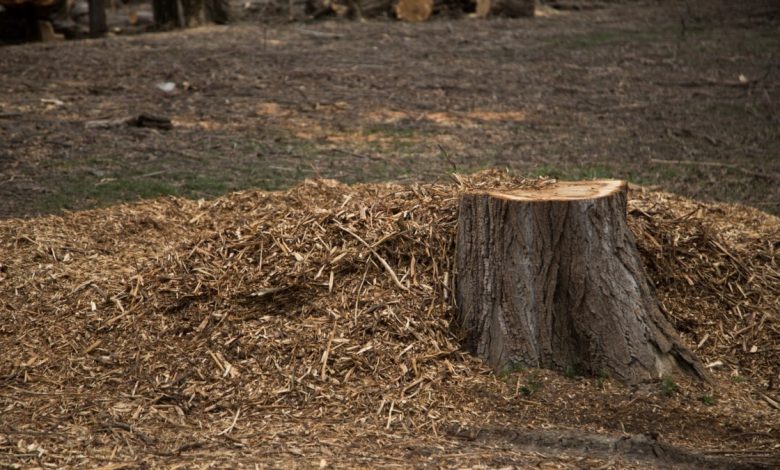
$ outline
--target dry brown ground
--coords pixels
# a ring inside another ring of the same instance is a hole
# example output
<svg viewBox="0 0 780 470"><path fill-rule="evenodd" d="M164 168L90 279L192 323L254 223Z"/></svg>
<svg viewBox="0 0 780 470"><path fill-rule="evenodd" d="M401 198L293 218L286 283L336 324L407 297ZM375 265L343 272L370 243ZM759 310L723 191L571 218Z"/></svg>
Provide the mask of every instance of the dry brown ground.
<svg viewBox="0 0 780 470"><path fill-rule="evenodd" d="M561 177L616 176L706 200L742 201L772 212L778 212L780 168L780 76L777 69L778 21L776 4L766 0L743 2L625 2L599 9L522 20L438 21L417 25L383 21L356 23L335 20L310 24L242 24L178 32L53 44L33 44L3 48L0 60L0 217L24 216L105 205L112 202L170 194L209 198L233 189L285 187L308 176L332 177L347 182L434 179L454 169L462 171L502 166L523 174L548 174ZM144 112L171 117L176 127L169 132L135 128L86 129L87 121L135 115ZM154 86L164 80L176 83L176 91L166 94Z"/></svg>
<svg viewBox="0 0 780 470"><path fill-rule="evenodd" d="M70 466L115 468L264 466L633 468L776 467L780 450L778 285L779 221L752 208L698 202L649 191L634 192L629 219L664 308L689 345L713 368L714 387L677 380L630 389L605 378L526 369L492 374L462 351L449 329L452 231L458 185L350 187L318 180L279 194L251 190L212 200L169 198L55 216L0 223L0 467ZM235 188L283 188L309 176L335 177L345 182L434 180L453 170L505 167L515 172L569 177L618 176L700 198L744 202L775 213L779 210L778 25L772 2L755 1L729 6L726 2L627 4L530 20L436 21L418 26L388 22L271 25L243 24L164 34L2 48L0 57L0 218L55 213L168 194L210 198ZM172 117L171 131L132 127L86 128L87 122L143 113ZM371 254L344 227L368 240L397 273L407 290L398 288ZM176 82L176 91L167 95L154 86L163 80Z"/></svg>

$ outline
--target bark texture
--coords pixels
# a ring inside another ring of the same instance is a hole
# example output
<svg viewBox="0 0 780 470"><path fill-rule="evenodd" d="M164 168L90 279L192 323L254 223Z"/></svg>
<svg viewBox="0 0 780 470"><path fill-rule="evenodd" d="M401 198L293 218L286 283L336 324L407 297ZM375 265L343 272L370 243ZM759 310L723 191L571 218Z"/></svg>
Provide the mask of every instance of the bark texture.
<svg viewBox="0 0 780 470"><path fill-rule="evenodd" d="M228 22L230 18L229 2L225 0L153 0L153 10L156 26L170 28L188 28L210 23L222 24Z"/></svg>
<svg viewBox="0 0 780 470"><path fill-rule="evenodd" d="M105 2L102 0L88 0L89 8L89 20L90 36L94 38L104 36L108 30L105 6Z"/></svg>
<svg viewBox="0 0 780 470"><path fill-rule="evenodd" d="M155 24L160 27L182 27L184 23L184 19L182 15L182 6L178 0L153 0L153 12Z"/></svg>
<svg viewBox="0 0 780 470"><path fill-rule="evenodd" d="M533 17L535 13L535 0L491 0L490 14L504 16L513 18L524 17Z"/></svg>
<svg viewBox="0 0 780 470"><path fill-rule="evenodd" d="M497 193L483 192L463 195L460 205L456 260L458 272L457 285L458 325L465 334L466 346L497 370L517 364L592 374L606 374L626 383L636 383L682 372L705 378L705 369L685 346L660 310L653 288L646 276L632 235L625 220L627 196L626 186L623 182L604 181L583 183L558 183L550 190Z"/></svg>

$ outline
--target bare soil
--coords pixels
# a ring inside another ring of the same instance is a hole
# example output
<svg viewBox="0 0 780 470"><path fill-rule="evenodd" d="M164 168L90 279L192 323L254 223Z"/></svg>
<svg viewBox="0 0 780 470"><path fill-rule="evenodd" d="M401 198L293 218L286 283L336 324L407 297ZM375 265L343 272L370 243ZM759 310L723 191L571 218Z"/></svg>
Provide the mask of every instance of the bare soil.
<svg viewBox="0 0 780 470"><path fill-rule="evenodd" d="M613 176L706 200L740 201L777 214L780 209L780 73L778 69L778 7L771 1L757 0L746 2L597 3L601 8L560 12L544 7L535 19L473 21L441 19L418 25L388 21L264 24L247 22L177 32L5 47L0 58L0 217L33 216L169 194L207 198L241 188L281 189L309 176L331 177L345 182L433 180L449 172L499 166L521 174L543 174L567 178ZM89 121L134 116L143 113L172 118L175 127L169 131L133 127L89 128ZM167 94L155 85L171 81L176 88Z"/></svg>

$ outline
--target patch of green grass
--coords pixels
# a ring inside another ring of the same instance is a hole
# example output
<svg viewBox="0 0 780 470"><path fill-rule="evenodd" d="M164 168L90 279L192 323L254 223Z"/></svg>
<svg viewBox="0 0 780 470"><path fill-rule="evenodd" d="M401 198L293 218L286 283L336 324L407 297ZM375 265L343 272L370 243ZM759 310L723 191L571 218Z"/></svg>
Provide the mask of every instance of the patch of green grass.
<svg viewBox="0 0 780 470"><path fill-rule="evenodd" d="M661 383L661 394L668 397L672 396L679 388L673 378L669 377L664 377Z"/></svg>
<svg viewBox="0 0 780 470"><path fill-rule="evenodd" d="M728 117L730 118L755 120L756 117L749 107L743 103L730 102L720 100L722 101L713 101L704 106L704 111L709 115L717 117Z"/></svg>
<svg viewBox="0 0 780 470"><path fill-rule="evenodd" d="M654 185L666 183L684 178L686 174L686 167L677 165L667 164L651 164L645 166L641 171L629 173L629 180L641 185Z"/></svg>
<svg viewBox="0 0 780 470"><path fill-rule="evenodd" d="M92 177L73 177L58 180L52 193L40 201L39 209L44 212L79 209L87 207L100 207L119 201L130 201L174 194L178 192L175 186L167 182L154 179L134 178L113 179L109 178L100 179Z"/></svg>
<svg viewBox="0 0 780 470"><path fill-rule="evenodd" d="M498 374L499 377L506 378L511 375L521 371L525 370L526 366L521 362L509 362L502 367Z"/></svg>
<svg viewBox="0 0 780 470"><path fill-rule="evenodd" d="M52 191L37 204L39 212L44 213L99 207L120 203L171 195L193 198L215 197L249 182L244 180L231 181L226 171L215 171L210 174L204 172L196 173L181 172L177 173L166 173L161 171L142 174L127 174L127 172L119 172L123 176L113 176L98 177L91 174L82 174L63 177L49 183Z"/></svg>
<svg viewBox="0 0 780 470"><path fill-rule="evenodd" d="M523 377L522 372L526 370L526 366L521 362L510 362L503 367L497 374L509 387L515 388L517 392L527 397L533 395L543 388L543 382L538 370L533 370L529 372Z"/></svg>
<svg viewBox="0 0 780 470"><path fill-rule="evenodd" d="M316 176L315 169L301 165L297 165L290 167L279 165L261 165L248 171L244 174L235 177L229 190L240 190L250 188L257 188L270 191L284 189L303 179Z"/></svg>
<svg viewBox="0 0 780 470"><path fill-rule="evenodd" d="M609 373L604 370L602 370L597 374L596 379L596 383L598 388L603 390L605 386L606 382L609 378Z"/></svg>
<svg viewBox="0 0 780 470"><path fill-rule="evenodd" d="M363 134L368 135L380 135L384 136L409 139L426 133L425 130L417 126L409 125L404 125L402 121L398 123L378 123L367 126L363 129Z"/></svg>
<svg viewBox="0 0 780 470"><path fill-rule="evenodd" d="M181 186L181 190L184 195L207 197L213 197L230 190L229 183L220 177L210 176L202 174L184 174L180 176Z"/></svg>
<svg viewBox="0 0 780 470"><path fill-rule="evenodd" d="M532 176L543 176L555 178L563 180L578 180L601 179L614 178L618 176L616 171L608 165L600 164L587 165L572 167L561 167L554 165L542 165L533 169L531 173Z"/></svg>
<svg viewBox="0 0 780 470"><path fill-rule="evenodd" d="M715 404L715 399L710 395L705 395L707 394L700 396L699 400L703 403L708 406L714 406Z"/></svg>
<svg viewBox="0 0 780 470"><path fill-rule="evenodd" d="M630 34L618 31L599 31L582 35L577 35L568 40L568 47L575 47L586 48L602 46L626 41Z"/></svg>
<svg viewBox="0 0 780 470"><path fill-rule="evenodd" d="M591 165L593 166L588 166L582 169L582 171L578 179L592 179L615 178L616 173L613 169L608 166L604 165Z"/></svg>
<svg viewBox="0 0 780 470"><path fill-rule="evenodd" d="M778 49L778 38L776 32L772 31L756 31L746 30L747 35L742 44L745 50L752 54L769 53L775 54Z"/></svg>
<svg viewBox="0 0 780 470"><path fill-rule="evenodd" d="M644 30L603 30L568 36L562 36L557 38L553 41L553 45L570 49L584 49L623 44L634 42L644 43L655 42L668 39L671 35L680 33L675 28L669 27L667 28L656 28Z"/></svg>
<svg viewBox="0 0 780 470"><path fill-rule="evenodd" d="M569 379L573 379L577 377L581 377L587 375L588 373L582 366L581 364L572 364L574 365L569 365L564 368L564 376Z"/></svg>
<svg viewBox="0 0 780 470"><path fill-rule="evenodd" d="M545 177L562 178L564 171L558 167L554 165L542 165L533 169L530 176L539 177Z"/></svg>
<svg viewBox="0 0 780 470"><path fill-rule="evenodd" d="M521 386L519 388L520 393L525 396L531 396L536 393L543 388L543 383L539 375L538 371L531 371L526 378L525 383Z"/></svg>

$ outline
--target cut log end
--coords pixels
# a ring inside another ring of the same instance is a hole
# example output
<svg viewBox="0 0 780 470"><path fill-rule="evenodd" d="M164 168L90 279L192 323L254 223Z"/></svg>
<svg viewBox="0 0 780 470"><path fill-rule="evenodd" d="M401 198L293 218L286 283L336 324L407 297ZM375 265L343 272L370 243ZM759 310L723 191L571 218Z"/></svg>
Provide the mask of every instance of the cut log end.
<svg viewBox="0 0 780 470"><path fill-rule="evenodd" d="M422 22L428 20L433 12L434 0L399 0L394 7L396 15L400 20L410 22Z"/></svg>
<svg viewBox="0 0 780 470"><path fill-rule="evenodd" d="M499 191L487 191L488 196L496 198L519 201L539 201L543 202L556 201L571 201L593 199L608 197L627 190L627 186L625 182L618 180L595 180L593 181L581 181L550 184L541 188L524 188L515 190Z"/></svg>
<svg viewBox="0 0 780 470"><path fill-rule="evenodd" d="M490 14L491 6L491 0L473 0L475 7L474 16L477 18L486 18Z"/></svg>
<svg viewBox="0 0 780 470"><path fill-rule="evenodd" d="M563 370L571 368L596 375L605 373L623 382L634 383L679 373L707 378L704 368L683 343L661 311L652 286L646 276L632 235L626 223L627 186L623 181L604 180L583 182L559 182L542 188L467 193L461 199L456 250L458 323L465 333L465 345L497 370L514 364Z"/></svg>

